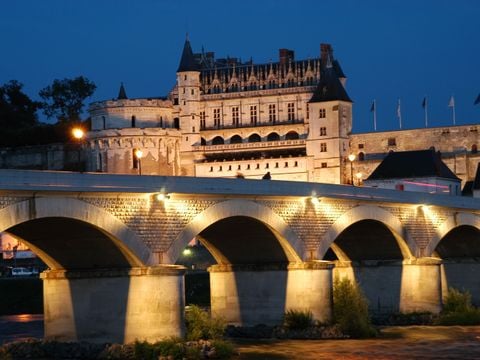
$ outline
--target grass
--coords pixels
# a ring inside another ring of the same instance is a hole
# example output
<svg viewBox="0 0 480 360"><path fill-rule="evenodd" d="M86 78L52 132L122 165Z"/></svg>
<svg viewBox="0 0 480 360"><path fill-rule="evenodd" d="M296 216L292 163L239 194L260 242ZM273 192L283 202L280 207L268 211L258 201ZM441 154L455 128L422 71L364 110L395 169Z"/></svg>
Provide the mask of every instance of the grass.
<svg viewBox="0 0 480 360"><path fill-rule="evenodd" d="M312 312L309 310L296 310L290 309L285 313L284 318L284 325L287 329L292 330L305 330L315 325Z"/></svg>

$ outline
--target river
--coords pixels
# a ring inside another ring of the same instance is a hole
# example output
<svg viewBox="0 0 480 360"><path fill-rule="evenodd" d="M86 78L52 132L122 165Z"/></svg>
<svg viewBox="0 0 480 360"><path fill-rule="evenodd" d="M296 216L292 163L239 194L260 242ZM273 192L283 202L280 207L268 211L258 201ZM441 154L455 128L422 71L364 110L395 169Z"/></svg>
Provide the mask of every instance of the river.
<svg viewBox="0 0 480 360"><path fill-rule="evenodd" d="M27 338L43 338L43 314L22 314L20 315L10 315L0 316L0 344L18 340L23 340Z"/></svg>

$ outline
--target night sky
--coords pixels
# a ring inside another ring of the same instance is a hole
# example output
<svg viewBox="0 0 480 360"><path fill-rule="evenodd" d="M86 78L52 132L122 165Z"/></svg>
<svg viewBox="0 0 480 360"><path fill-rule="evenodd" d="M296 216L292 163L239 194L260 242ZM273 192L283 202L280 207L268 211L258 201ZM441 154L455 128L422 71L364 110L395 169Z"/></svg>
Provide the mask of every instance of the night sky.
<svg viewBox="0 0 480 360"><path fill-rule="evenodd" d="M82 75L95 82L98 88L90 101L106 100L117 96L120 82L124 82L129 98L165 96L175 84L175 74L187 31L194 51L214 51L217 57L231 56L260 63L278 60L278 48L294 49L296 60L319 56L320 43L331 43L336 57L348 78L347 90L354 103L354 132L373 131L371 103L377 99L377 130L398 129L397 102L400 97L403 128L424 127L423 98L428 95L429 126L452 124L451 108L447 107L451 96L455 96L457 124L480 123L480 105L472 105L480 92L480 0L419 0L383 1L364 0L320 1L246 0L238 1L84 0L80 1L58 0L0 1L0 84L15 79L23 82L25 93L38 100L38 91L55 80Z"/></svg>

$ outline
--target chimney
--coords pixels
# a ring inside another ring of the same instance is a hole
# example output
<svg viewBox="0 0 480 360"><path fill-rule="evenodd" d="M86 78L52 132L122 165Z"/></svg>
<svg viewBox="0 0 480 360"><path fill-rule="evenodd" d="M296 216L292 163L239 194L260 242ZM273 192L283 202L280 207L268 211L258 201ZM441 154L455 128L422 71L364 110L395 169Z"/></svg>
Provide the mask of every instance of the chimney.
<svg viewBox="0 0 480 360"><path fill-rule="evenodd" d="M279 61L281 65L284 65L289 63L289 61L294 61L294 52L295 51L283 48L281 49L279 49Z"/></svg>

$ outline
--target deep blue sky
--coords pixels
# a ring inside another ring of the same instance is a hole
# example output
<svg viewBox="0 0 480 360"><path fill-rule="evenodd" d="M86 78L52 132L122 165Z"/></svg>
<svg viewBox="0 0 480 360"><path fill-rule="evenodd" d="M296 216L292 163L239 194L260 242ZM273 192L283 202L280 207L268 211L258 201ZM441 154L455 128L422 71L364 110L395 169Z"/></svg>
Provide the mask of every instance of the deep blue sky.
<svg viewBox="0 0 480 360"><path fill-rule="evenodd" d="M480 90L480 1L476 0L360 0L324 1L244 0L240 1L122 0L22 0L0 1L0 85L11 79L21 80L31 98L37 98L38 91L56 79L83 75L95 82L98 88L91 101L102 100L117 97L120 81L124 82L129 97L146 97L166 95L175 82L175 73L187 31L194 50L215 51L217 57L234 56L247 60L252 56L255 62L267 62L278 57L278 49L284 47L295 50L296 59L318 56L320 43L330 43L348 78L347 90L354 103L354 132L373 130L370 108L373 98L377 101L377 130L398 129L396 112L398 97L402 103L403 128L424 127L424 117L421 103L426 94L429 98L429 126L452 124L451 109L448 104L451 95L455 95L457 124L480 123L480 105L472 106Z"/></svg>

